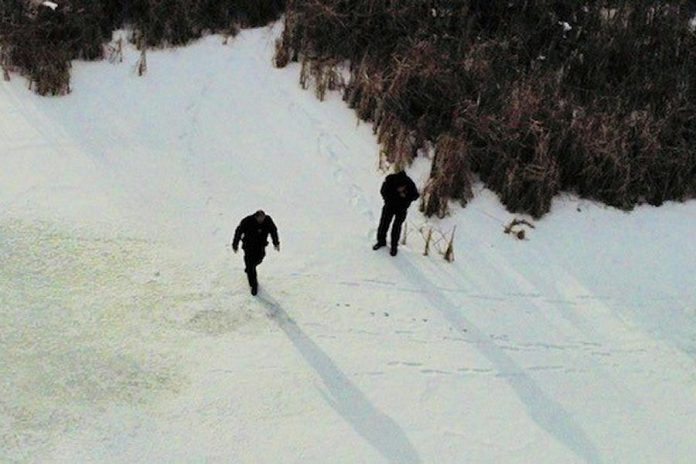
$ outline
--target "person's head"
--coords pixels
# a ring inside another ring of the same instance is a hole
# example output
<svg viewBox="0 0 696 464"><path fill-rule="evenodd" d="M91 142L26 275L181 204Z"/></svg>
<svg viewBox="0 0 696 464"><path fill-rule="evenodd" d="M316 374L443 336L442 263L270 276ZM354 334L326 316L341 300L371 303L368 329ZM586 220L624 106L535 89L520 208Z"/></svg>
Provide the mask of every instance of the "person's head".
<svg viewBox="0 0 696 464"><path fill-rule="evenodd" d="M258 210L255 214L254 212L254 217L259 224L263 223L265 221L266 215L264 211L262 210Z"/></svg>

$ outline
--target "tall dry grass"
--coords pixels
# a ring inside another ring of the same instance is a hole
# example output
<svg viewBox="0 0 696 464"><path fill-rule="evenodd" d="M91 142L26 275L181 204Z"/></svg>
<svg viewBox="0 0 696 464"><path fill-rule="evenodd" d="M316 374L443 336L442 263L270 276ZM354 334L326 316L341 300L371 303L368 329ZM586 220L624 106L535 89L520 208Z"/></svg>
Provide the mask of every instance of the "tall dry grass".
<svg viewBox="0 0 696 464"><path fill-rule="evenodd" d="M74 59L98 60L104 57L104 44L109 41L114 30L127 26L135 30L134 36L139 47L182 45L209 32L232 34L240 27L260 26L279 18L285 7L285 0L56 0L59 6L55 11L34 0L1 0L0 6L0 63L4 69L17 71L27 76L38 93L58 95L70 92L70 61Z"/></svg>
<svg viewBox="0 0 696 464"><path fill-rule="evenodd" d="M364 0L289 0L283 35L277 46L276 62L280 67L294 60L319 68L349 60L351 77L344 90L344 98L361 119L372 122L382 147L382 156L400 168L428 143L435 144L433 167L421 207L429 214L446 215L448 200L467 201L471 196L471 181L477 176L497 193L510 210L540 216L549 211L553 197L563 189L625 209L644 202L657 205L668 200L682 200L696 196L696 152L693 144L696 78L696 37L688 25L694 11L692 1L670 0L593 1L553 0L491 2L486 0L412 1Z"/></svg>

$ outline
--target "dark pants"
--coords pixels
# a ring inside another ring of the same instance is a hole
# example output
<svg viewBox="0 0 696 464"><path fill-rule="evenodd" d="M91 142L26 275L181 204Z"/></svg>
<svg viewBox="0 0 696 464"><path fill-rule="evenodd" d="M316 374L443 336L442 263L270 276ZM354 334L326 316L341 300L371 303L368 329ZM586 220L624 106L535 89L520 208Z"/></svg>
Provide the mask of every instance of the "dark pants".
<svg viewBox="0 0 696 464"><path fill-rule="evenodd" d="M391 233L391 247L396 249L400 237L402 224L404 223L408 211L404 209L396 209L387 205L384 205L382 212L377 234L377 241L382 244L386 244L386 237L389 226L393 219L393 223Z"/></svg>
<svg viewBox="0 0 696 464"><path fill-rule="evenodd" d="M257 287L258 285L257 275L256 268L263 260L265 256L265 248L250 248L252 247L244 249L244 255L245 271L247 275L250 287Z"/></svg>

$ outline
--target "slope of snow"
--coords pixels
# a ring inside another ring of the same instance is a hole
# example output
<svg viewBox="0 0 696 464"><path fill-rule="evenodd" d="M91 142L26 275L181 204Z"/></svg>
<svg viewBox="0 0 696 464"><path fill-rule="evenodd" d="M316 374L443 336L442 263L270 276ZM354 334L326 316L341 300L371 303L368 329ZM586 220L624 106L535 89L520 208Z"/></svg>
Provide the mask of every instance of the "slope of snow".
<svg viewBox="0 0 696 464"><path fill-rule="evenodd" d="M693 285L696 268L696 203L672 204L625 213L567 196L556 201L553 209L522 242L502 233L511 218L490 192L482 189L471 204L442 221L426 220L412 207L407 244L396 258L371 250L381 202L376 139L335 94L322 103L298 86L298 66L277 70L270 65L277 28L245 31L225 46L215 35L181 49L148 52L148 75L136 77L137 52L127 48L124 63L74 63L72 94L63 98L37 98L18 77L0 87L0 462L452 463L691 462L696 454L696 291ZM259 270L262 289L258 298L249 296L240 258L227 247L238 220L261 207L280 225L281 253L271 250ZM448 234L456 224L455 263L447 263L434 251L423 257L423 240L416 229L427 222ZM427 160L419 160L410 171L421 187L427 175Z"/></svg>

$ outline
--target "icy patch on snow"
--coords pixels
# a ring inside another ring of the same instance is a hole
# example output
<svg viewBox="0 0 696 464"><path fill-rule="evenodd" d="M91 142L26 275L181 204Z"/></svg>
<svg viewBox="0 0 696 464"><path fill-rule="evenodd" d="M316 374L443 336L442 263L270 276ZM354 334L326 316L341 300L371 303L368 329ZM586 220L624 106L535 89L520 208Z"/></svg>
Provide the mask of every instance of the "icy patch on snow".
<svg viewBox="0 0 696 464"><path fill-rule="evenodd" d="M4 421L0 425L0 458L12 460L26 458L26 450L47 445L51 437L69 430L80 419L109 403L136 403L147 400L155 391L178 389L181 380L169 359L142 347L142 338L159 339L148 322L161 316L162 309L145 285L138 283L138 275L145 272L151 258L152 244L137 240L84 236L43 223L32 224L15 221L1 221L0 226L0 307L0 350L3 354L0 366L0 404Z"/></svg>

